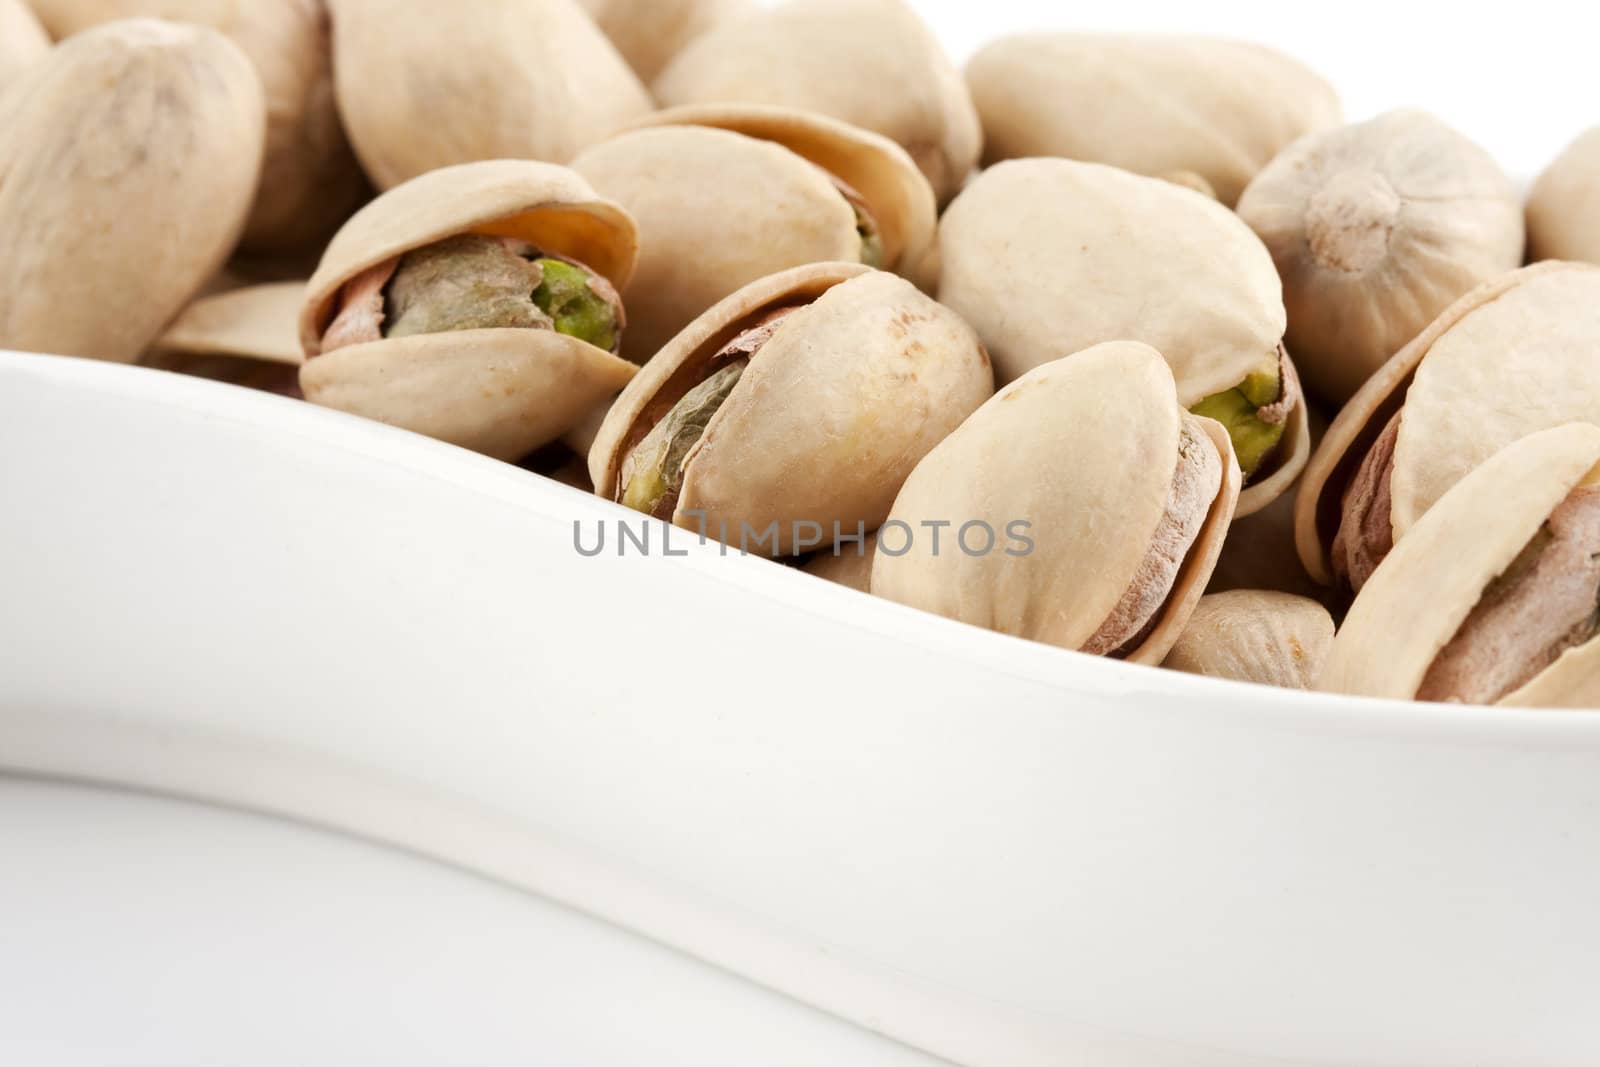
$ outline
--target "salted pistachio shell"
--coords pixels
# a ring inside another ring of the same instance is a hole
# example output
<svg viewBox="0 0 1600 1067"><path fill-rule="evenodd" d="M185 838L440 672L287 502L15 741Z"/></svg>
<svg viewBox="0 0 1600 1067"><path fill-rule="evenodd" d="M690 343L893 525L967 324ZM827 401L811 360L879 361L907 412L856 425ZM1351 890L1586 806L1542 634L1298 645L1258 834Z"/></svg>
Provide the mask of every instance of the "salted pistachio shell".
<svg viewBox="0 0 1600 1067"><path fill-rule="evenodd" d="M335 22L334 58L339 107L355 151L377 187L387 189L439 167L482 160L525 159L562 163L653 109L647 92L616 50L574 0L484 0L464 9L448 3L395 4L389 0L328 0Z"/></svg>
<svg viewBox="0 0 1600 1067"><path fill-rule="evenodd" d="M1584 133L1565 150L1536 181L1529 196L1526 211L1530 258L1534 260L1571 260L1600 264L1600 126Z"/></svg>
<svg viewBox="0 0 1600 1067"><path fill-rule="evenodd" d="M706 310L753 281L802 264L858 260L861 247L854 211L825 173L781 145L727 131L699 126L669 126L628 132L585 152L572 164L600 193L620 203L638 222L642 251L632 283L621 290L630 319L622 353L637 362L645 362Z"/></svg>
<svg viewBox="0 0 1600 1067"><path fill-rule="evenodd" d="M1341 109L1334 91L1323 79L1293 59L1271 49L1248 43L1185 36L1036 33L1004 38L978 51L965 72L983 125L986 162L1029 157L1054 156L1104 163L1151 176L1186 170L1204 177L1224 204L1233 205L1255 174L1286 146L1302 136L1338 124Z"/></svg>
<svg viewBox="0 0 1600 1067"><path fill-rule="evenodd" d="M786 106L827 115L886 136L908 151L942 203L952 197L978 162L982 138L977 115L965 83L926 24L906 0L791 0L747 19L727 21L688 46L654 83L655 96L666 107L737 102Z"/></svg>
<svg viewBox="0 0 1600 1067"><path fill-rule="evenodd" d="M1218 424L1189 415L1180 407L1170 370L1158 352L1137 342L1110 342L1035 369L1003 389L919 463L896 500L890 519L916 531L907 549L903 530L881 531L872 577L872 593L974 625L1075 650L1083 648L1111 616L1142 570L1170 504L1186 424L1218 451L1221 485L1148 635L1125 657L1135 662L1159 664L1176 640L1206 584L1232 517L1240 481L1228 437ZM1033 549L970 554L953 544L962 525L983 521L1004 538L1012 523L1026 522ZM941 550L936 552L924 522L949 522Z"/></svg>
<svg viewBox="0 0 1600 1067"><path fill-rule="evenodd" d="M1312 689L1333 642L1336 629L1331 615L1323 605L1314 600L1275 591L1237 590L1203 596L1162 666L1183 672L1292 689Z"/></svg>
<svg viewBox="0 0 1600 1067"><path fill-rule="evenodd" d="M708 361L737 336L777 308L798 306L757 351L690 451L672 520L676 525L735 540L742 527L759 533L777 524L777 556L793 552L795 522L816 521L831 544L835 522L843 533L874 530L886 517L896 492L919 460L992 393L992 371L977 337L960 318L892 274L845 262L806 266L756 281L705 313L650 362L611 408L590 453L590 472L599 495L619 500L624 459L672 405L707 375Z"/></svg>
<svg viewBox="0 0 1600 1067"><path fill-rule="evenodd" d="M1521 207L1514 185L1484 150L1426 112L1407 110L1308 136L1286 149L1254 179L1239 202L1238 213L1269 247L1283 281L1288 317L1287 341L1310 388L1332 404L1342 404L1374 372L1450 304L1476 286L1521 265L1524 245Z"/></svg>
<svg viewBox="0 0 1600 1067"><path fill-rule="evenodd" d="M253 195L262 153L264 115L259 80L243 52L214 30L150 20L127 20L90 30L59 45L0 99L0 249L0 347L129 362L138 357L218 269L236 243Z"/></svg>
<svg viewBox="0 0 1600 1067"><path fill-rule="evenodd" d="M52 42L25 0L0 0L0 93L27 68L45 57L50 49Z"/></svg>
<svg viewBox="0 0 1600 1067"><path fill-rule="evenodd" d="M865 593L870 592L872 570L876 553L877 535L873 532L861 543L852 542L839 545L837 551L827 550L820 552L805 564L803 570L814 576Z"/></svg>
<svg viewBox="0 0 1600 1067"><path fill-rule="evenodd" d="M1459 631L1488 586L1510 566L1561 502L1579 485L1595 483L1600 459L1600 428L1576 422L1544 430L1509 444L1451 488L1379 566L1354 602L1337 638L1318 687L1333 693L1402 699L1413 699L1438 655ZM1590 700L1597 685L1590 670L1596 663L1595 641L1566 654L1512 698L1514 703L1562 704L1570 697Z"/></svg>
<svg viewBox="0 0 1600 1067"><path fill-rule="evenodd" d="M1338 415L1306 469L1296 513L1296 540L1302 561L1313 578L1330 586L1335 580L1329 554L1339 525L1343 495L1366 453L1397 412L1401 412L1391 484L1393 536L1397 544L1450 487L1506 445L1530 433L1571 421L1600 421L1600 298L1600 266L1551 262L1510 272L1473 290L1450 307L1370 378Z"/></svg>
<svg viewBox="0 0 1600 1067"><path fill-rule="evenodd" d="M753 0L582 0L583 6L644 83L648 84L691 42L719 25L746 16L756 8Z"/></svg>
<svg viewBox="0 0 1600 1067"><path fill-rule="evenodd" d="M304 360L296 325L306 290L303 282L287 282L236 289L201 298L185 309L141 361L146 365L199 376L282 391L297 389L298 370Z"/></svg>

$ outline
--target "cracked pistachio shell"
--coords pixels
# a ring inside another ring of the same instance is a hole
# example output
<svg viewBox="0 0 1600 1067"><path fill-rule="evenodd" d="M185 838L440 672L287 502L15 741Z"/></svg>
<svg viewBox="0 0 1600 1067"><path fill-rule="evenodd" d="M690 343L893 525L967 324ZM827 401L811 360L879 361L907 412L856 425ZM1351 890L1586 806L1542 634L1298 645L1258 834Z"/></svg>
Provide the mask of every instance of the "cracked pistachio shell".
<svg viewBox="0 0 1600 1067"><path fill-rule="evenodd" d="M807 265L754 282L703 314L645 367L611 408L588 458L597 494L616 500L621 462L653 425L663 406L681 397L706 362L733 338L776 308L801 304L760 348L689 454L674 524L698 532L702 521L690 511L703 511L708 534L746 524L757 533L776 521L781 531L776 554L791 554L794 521L817 521L830 536L835 521L847 532L880 526L901 485L919 460L993 393L991 368L977 337L960 318L894 275L846 262Z"/></svg>
<svg viewBox="0 0 1600 1067"><path fill-rule="evenodd" d="M525 159L562 163L653 109L648 94L621 56L574 0L479 0L465 7L441 2L397 4L390 0L328 0L334 19L334 55L338 104L355 151L375 184L382 190L441 167L482 160Z"/></svg>
<svg viewBox="0 0 1600 1067"><path fill-rule="evenodd" d="M917 163L941 202L953 196L978 162L982 138L977 115L965 83L928 27L906 0L793 0L743 20L729 21L688 46L654 83L655 94L664 107L737 102L785 106L824 114L880 134L901 145Z"/></svg>
<svg viewBox="0 0 1600 1067"><path fill-rule="evenodd" d="M1110 340L1137 340L1162 352L1173 370L1180 402L1185 408L1238 385L1278 349L1287 323L1279 279L1266 247L1230 210L1190 189L1105 166L1057 159L1006 161L979 175L946 211L938 235L942 272L938 298L973 323L992 355L999 383L1009 382L1042 364ZM1304 403L1290 417L1275 466L1243 492L1238 514L1252 514L1289 490L1310 455Z"/></svg>
<svg viewBox="0 0 1600 1067"><path fill-rule="evenodd" d="M1312 689L1334 641L1335 627L1329 611L1315 600L1274 591L1238 590L1204 596L1162 666L1183 672L1292 689Z"/></svg>
<svg viewBox="0 0 1600 1067"><path fill-rule="evenodd" d="M1169 505L1185 422L1216 446L1221 462L1221 488L1146 640L1127 657L1130 661L1158 665L1176 640L1206 585L1233 515L1240 477L1228 436L1219 423L1191 416L1180 407L1170 370L1158 352L1137 342L1110 342L1035 369L1003 389L923 460L901 490L890 517L915 531L909 551L894 556L887 548L891 535L882 530L872 576L873 594L999 632L1078 650L1096 634L1133 584ZM952 550L951 540L963 523L984 521L1000 535L1001 550L975 556ZM1026 521L1035 547L1025 555L1010 556L1003 548L1010 523ZM950 522L937 555L924 522Z"/></svg>
<svg viewBox="0 0 1600 1067"><path fill-rule="evenodd" d="M1572 260L1600 264L1600 126L1586 132L1565 150L1536 181L1529 198L1526 211L1530 257L1534 260Z"/></svg>
<svg viewBox="0 0 1600 1067"><path fill-rule="evenodd" d="M859 545L853 542L840 545L837 553L825 550L813 557L803 568L809 574L863 593L870 593L871 577L877 546L877 533L868 535L865 541Z"/></svg>
<svg viewBox="0 0 1600 1067"><path fill-rule="evenodd" d="M1320 77L1290 57L1256 44L1185 36L1035 33L1001 39L978 52L965 72L984 128L986 163L1025 157L1053 156L1103 163L1150 176L1186 170L1204 178L1224 204L1232 206L1257 172L1294 140L1340 122L1340 107L1333 89Z"/></svg>
<svg viewBox="0 0 1600 1067"><path fill-rule="evenodd" d="M304 357L298 338L298 317L305 298L304 282L287 282L240 288L200 298L185 309L141 361L146 365L241 384L281 384L286 388L294 385Z"/></svg>
<svg viewBox="0 0 1600 1067"><path fill-rule="evenodd" d="M1318 687L1334 693L1398 699L1413 699L1435 659L1462 626L1492 581L1506 571L1556 508L1575 488L1600 482L1600 428L1572 422L1529 435L1504 448L1452 487L1377 568L1354 602L1336 640ZM1500 703L1552 707L1600 706L1600 641L1591 641L1562 655L1555 663Z"/></svg>
<svg viewBox="0 0 1600 1067"><path fill-rule="evenodd" d="M218 270L237 241L254 191L264 140L260 82L245 55L225 37L208 29L142 19L106 24L58 45L0 100L0 250L0 347L129 362L137 358Z"/></svg>
<svg viewBox="0 0 1600 1067"><path fill-rule="evenodd" d="M342 287L364 272L405 253L460 234L512 237L582 263L620 289L631 275L638 243L632 220L620 207L599 197L583 179L565 167L529 161L490 161L440 169L394 188L363 208L336 234L310 284L299 319L299 339L308 359L300 375L307 400L412 430L498 458L515 459L558 437L621 388L637 370L633 365L593 345L548 329L477 329L389 338L318 354Z"/></svg>
<svg viewBox="0 0 1600 1067"><path fill-rule="evenodd" d="M45 57L51 47L50 39L25 0L0 0L0 93L28 67Z"/></svg>
<svg viewBox="0 0 1600 1067"><path fill-rule="evenodd" d="M1308 386L1331 403L1343 404L1379 367L1465 292L1523 264L1522 207L1511 181L1484 150L1432 116L1420 111L1395 111L1372 120L1311 135L1288 147L1253 180L1238 204L1239 214L1268 246L1282 278L1288 315L1287 343Z"/></svg>
<svg viewBox="0 0 1600 1067"><path fill-rule="evenodd" d="M284 251L318 244L328 238L368 193L366 182L344 135L333 93L329 18L321 0L33 0L42 20L58 39L111 20L145 16L210 27L230 38L252 61L262 81L266 107L266 150L256 199L242 239L245 247L255 251Z"/></svg>
<svg viewBox="0 0 1600 1067"><path fill-rule="evenodd" d="M581 0L585 9L616 47L642 81L648 84L691 42L721 24L746 16L756 8L753 0Z"/></svg>
<svg viewBox="0 0 1600 1067"><path fill-rule="evenodd" d="M1391 484L1393 537L1397 544L1450 487L1502 448L1527 434L1571 421L1600 421L1600 266L1552 262L1515 270L1477 288L1460 299L1374 374L1340 412L1307 467L1296 510L1296 543L1307 572L1324 585L1335 583L1329 553L1338 528L1344 492L1372 444L1397 411L1402 411Z"/></svg>

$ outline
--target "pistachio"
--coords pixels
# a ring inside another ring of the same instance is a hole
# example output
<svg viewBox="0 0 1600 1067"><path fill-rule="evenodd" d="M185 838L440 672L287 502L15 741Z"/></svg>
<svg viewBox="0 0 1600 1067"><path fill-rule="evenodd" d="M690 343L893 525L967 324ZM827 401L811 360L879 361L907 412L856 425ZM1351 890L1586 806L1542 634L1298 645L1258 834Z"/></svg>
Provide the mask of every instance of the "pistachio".
<svg viewBox="0 0 1600 1067"><path fill-rule="evenodd" d="M650 361L612 406L589 455L596 493L683 527L723 539L748 551L789 556L877 529L911 467L992 393L992 371L976 337L963 321L903 280L858 264L832 263L797 268L754 282L707 311Z"/></svg>
<svg viewBox="0 0 1600 1067"><path fill-rule="evenodd" d="M947 210L939 232L942 272L938 298L971 321L993 355L999 381L1012 381L1038 365L1108 340L1141 340L1164 354L1173 369L1180 400L1188 409L1225 421L1250 484L1239 503L1239 515L1251 514L1284 493L1297 477L1309 452L1305 408L1294 369L1281 345L1285 322L1280 285L1270 257L1255 235L1226 208L1170 183L1094 164L1042 159L1002 163L977 178Z"/></svg>
<svg viewBox="0 0 1600 1067"><path fill-rule="evenodd" d="M1526 212L1530 257L1534 260L1569 260L1600 264L1600 126L1586 132L1571 144L1536 181L1529 196Z"/></svg>
<svg viewBox="0 0 1600 1067"><path fill-rule="evenodd" d="M1062 647L1152 664L1161 662L1181 632L1211 573L1236 504L1240 477L1227 435L1218 424L1183 411L1169 366L1155 350L1137 342L1111 342L1035 368L1003 389L923 459L906 483L880 536L870 585L874 594L973 624ZM1026 546L974 551L961 532L975 524L1027 537ZM952 523L941 544L928 536L928 526Z"/></svg>
<svg viewBox="0 0 1600 1067"><path fill-rule="evenodd" d="M151 20L126 20L90 30L59 45L0 97L0 232L0 346L125 362L135 360L221 266L243 227L260 166L264 117L259 80L240 49L214 31Z"/></svg>
<svg viewBox="0 0 1600 1067"><path fill-rule="evenodd" d="M1337 124L1340 114L1337 98L1327 83L1299 63L1275 51L1254 44L1183 36L1035 33L1004 38L978 51L965 72L983 125L986 162L1051 156L1109 164L1153 177L1186 170L1204 179L1222 203L1232 207L1255 174L1296 138Z"/></svg>
<svg viewBox="0 0 1600 1067"><path fill-rule="evenodd" d="M396 5L388 0L329 0L335 23L335 70L339 106L359 159L380 189L388 189L418 175L454 164L497 159L526 159L562 163L652 110L647 92L619 54L574 0L505 0L472 6L469 14L445 2Z"/></svg>
<svg viewBox="0 0 1600 1067"><path fill-rule="evenodd" d="M583 6L645 84L654 80L664 67L691 42L722 23L747 16L754 8L753 0L583 0Z"/></svg>
<svg viewBox="0 0 1600 1067"><path fill-rule="evenodd" d="M1600 428L1586 423L1571 423L1536 432L1507 445L1452 486L1377 568L1353 604L1334 646L1320 686L1333 692L1439 702L1561 707L1592 706L1600 691L1600 509Z"/></svg>
<svg viewBox="0 0 1600 1067"><path fill-rule="evenodd" d="M235 289L200 298L188 307L141 360L145 365L295 397L299 396L298 374L303 358L296 331L297 317L305 295L305 283L289 282Z"/></svg>
<svg viewBox="0 0 1600 1067"><path fill-rule="evenodd" d="M22 0L0 0L0 93L27 68L45 57L50 50L51 41L27 3Z"/></svg>
<svg viewBox="0 0 1600 1067"><path fill-rule="evenodd" d="M867 535L864 541L842 544L833 549L821 551L805 564L804 571L818 578L864 593L871 592L871 574L877 550L877 533Z"/></svg>
<svg viewBox="0 0 1600 1067"><path fill-rule="evenodd" d="M978 162L981 140L977 114L962 79L927 26L905 0L792 0L736 21L728 19L684 49L654 84L655 95L666 107L737 102L783 106L821 113L882 135L904 147L927 178L941 203L953 196Z"/></svg>
<svg viewBox="0 0 1600 1067"><path fill-rule="evenodd" d="M1313 391L1335 405L1344 403L1370 375L1455 300L1474 287L1521 265L1523 249L1522 211L1511 182L1487 153L1428 113L1398 110L1367 122L1310 135L1284 151L1255 178L1239 202L1239 214L1266 243L1283 278L1288 317L1287 342Z"/></svg>
<svg viewBox="0 0 1600 1067"><path fill-rule="evenodd" d="M1162 666L1183 672L1293 689L1312 689L1334 641L1335 627L1328 609L1314 600L1273 591L1239 590L1205 595Z"/></svg>

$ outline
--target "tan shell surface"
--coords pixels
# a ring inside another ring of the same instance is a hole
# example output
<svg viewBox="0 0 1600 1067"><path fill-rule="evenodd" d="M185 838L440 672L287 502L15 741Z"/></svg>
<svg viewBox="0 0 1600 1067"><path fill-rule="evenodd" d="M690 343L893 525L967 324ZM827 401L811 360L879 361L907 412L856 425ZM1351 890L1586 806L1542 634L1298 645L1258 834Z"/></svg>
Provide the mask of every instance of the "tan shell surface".
<svg viewBox="0 0 1600 1067"><path fill-rule="evenodd" d="M1600 126L1581 134L1539 177L1531 190L1526 209L1530 259L1574 260L1600 264Z"/></svg>
<svg viewBox="0 0 1600 1067"><path fill-rule="evenodd" d="M0 0L0 93L27 68L45 57L51 48L51 41L28 4L25 0Z"/></svg>
<svg viewBox="0 0 1600 1067"><path fill-rule="evenodd" d="M264 112L259 80L244 53L215 31L148 20L130 20L89 30L57 47L0 99L0 249L0 346L126 362L136 359L221 266L239 238L254 191L262 153Z"/></svg>
<svg viewBox="0 0 1600 1067"><path fill-rule="evenodd" d="M432 2L397 5L391 0L329 0L335 22L334 55L339 108L358 156L378 188L387 189L433 169L479 160L530 159L561 163L650 111L654 105L637 77L575 0L477 0L468 6Z"/></svg>
<svg viewBox="0 0 1600 1067"><path fill-rule="evenodd" d="M1501 700L1499 705L1538 708L1574 708L1591 709L1600 708L1600 638L1563 653L1557 661L1526 684Z"/></svg>
<svg viewBox="0 0 1600 1067"><path fill-rule="evenodd" d="M1231 211L1193 191L1105 166L1054 159L1003 162L980 176L948 208L939 231L943 273L938 298L970 321L988 346L1000 382L1012 381L1038 365L1110 340L1140 340L1163 354L1174 371L1180 403L1186 407L1236 385L1278 349L1286 321L1278 276L1264 245Z"/></svg>
<svg viewBox="0 0 1600 1067"><path fill-rule="evenodd" d="M1333 693L1412 700L1436 657L1462 626L1488 585L1510 565L1558 505L1600 464L1600 428L1585 424L1568 424L1532 434L1501 450L1451 489L1376 569L1355 600L1336 639L1319 687Z"/></svg>
<svg viewBox="0 0 1600 1067"><path fill-rule="evenodd" d="M516 238L583 263L621 289L629 282L638 253L638 233L630 216L616 204L600 197L579 174L558 165L522 160L498 160L441 168L396 187L364 207L335 235L309 285L298 329L307 356L321 352L321 338L336 310L335 301L344 285L369 269L412 250L464 232Z"/></svg>
<svg viewBox="0 0 1600 1067"><path fill-rule="evenodd" d="M724 130L695 126L671 126L631 131L585 152L572 164L600 193L617 201L638 221L641 252L632 283L621 290L629 319L623 353L638 363L649 359L702 313L751 282L799 265L859 259L860 242L853 210L825 174L782 146Z"/></svg>
<svg viewBox="0 0 1600 1067"><path fill-rule="evenodd" d="M908 548L899 526L882 530L871 583L874 594L991 630L1078 650L1100 629L1133 581L1169 502L1183 421L1191 418L1179 407L1170 371L1157 351L1137 342L1111 342L1035 369L1000 391L921 462L900 492L890 517L915 531ZM1227 435L1218 424L1197 418L1223 459L1223 487L1150 638L1128 658L1136 662L1160 663L1201 595L1232 517L1239 477ZM951 538L964 523L986 521L1002 539L999 551L976 555L952 549ZM1006 554L1008 527L1025 521L1033 550L1015 556ZM923 522L952 522L937 553Z"/></svg>
<svg viewBox="0 0 1600 1067"><path fill-rule="evenodd" d="M1312 688L1331 649L1336 629L1330 612L1317 601L1280 592L1255 590L1237 590L1204 596L1162 666L1194 674L1301 690Z"/></svg>
<svg viewBox="0 0 1600 1067"><path fill-rule="evenodd" d="M978 162L982 139L977 113L965 83L929 28L906 0L793 0L746 19L726 22L685 49L653 85L656 96L665 107L736 102L786 106L824 114L885 136L903 147L915 161L941 202L953 196Z"/></svg>
<svg viewBox="0 0 1600 1067"><path fill-rule="evenodd" d="M876 553L877 535L873 532L862 544L847 543L840 546L838 552L822 551L807 562L803 569L809 574L863 593L871 593L871 575Z"/></svg>
<svg viewBox="0 0 1600 1067"><path fill-rule="evenodd" d="M719 25L745 16L755 10L754 0L582 0L583 6L645 84L649 84L688 44Z"/></svg>
<svg viewBox="0 0 1600 1067"><path fill-rule="evenodd" d="M305 296L305 283L287 282L237 289L199 299L185 309L156 344L145 362L162 367L173 359L188 356L227 356L298 366L304 361L296 327Z"/></svg>
<svg viewBox="0 0 1600 1067"><path fill-rule="evenodd" d="M1311 135L1290 146L1257 175L1239 202L1238 212L1270 249L1283 281L1288 317L1287 342L1310 389L1333 404L1344 403L1373 372L1467 291L1521 265L1524 241L1521 203L1512 183L1488 153L1431 115L1420 111L1395 111L1366 122Z"/></svg>
<svg viewBox="0 0 1600 1067"><path fill-rule="evenodd" d="M640 123L645 126L702 126L726 130L782 146L846 182L867 202L880 227L885 269L905 273L919 262L935 239L937 212L932 190L910 157L896 143L871 132L825 116L789 108L746 104L688 106L659 112Z"/></svg>
<svg viewBox="0 0 1600 1067"><path fill-rule="evenodd" d="M1026 157L1055 156L1109 164L1150 176L1185 170L1203 176L1223 203L1232 207L1253 176L1283 148L1303 135L1338 124L1341 110L1331 86L1308 68L1275 50L1247 43L1187 36L1038 33L1004 38L980 50L965 72L983 124L986 162Z"/></svg>

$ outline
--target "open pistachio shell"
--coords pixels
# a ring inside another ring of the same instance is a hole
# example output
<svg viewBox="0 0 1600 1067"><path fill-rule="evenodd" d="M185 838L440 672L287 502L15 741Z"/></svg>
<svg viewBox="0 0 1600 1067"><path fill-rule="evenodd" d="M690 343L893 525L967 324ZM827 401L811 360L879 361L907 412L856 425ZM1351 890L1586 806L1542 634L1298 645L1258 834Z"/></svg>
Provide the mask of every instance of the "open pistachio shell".
<svg viewBox="0 0 1600 1067"><path fill-rule="evenodd" d="M304 358L298 337L298 317L305 298L305 283L287 282L240 288L204 297L189 305L141 361L145 365L279 392L298 393L298 372Z"/></svg>
<svg viewBox="0 0 1600 1067"><path fill-rule="evenodd" d="M1136 663L1161 663L1199 600L1232 519L1240 478L1228 436L1219 424L1183 411L1169 369L1157 351L1137 342L1110 342L1035 369L1003 389L922 461L903 487L880 535L872 579L873 594L997 631L1080 651L1091 644L1134 592L1164 594L1122 654ZM1185 520L1200 522L1192 542L1174 545L1165 535L1177 509L1177 478L1191 458L1184 449L1214 449L1209 459L1217 479L1204 499L1187 501ZM977 533L961 542L960 531L971 523L986 523L1000 541L986 553ZM1148 569L1154 559L1178 569L1155 584ZM927 524L948 523L936 548ZM1028 548L1007 537L1019 528L1032 543Z"/></svg>
<svg viewBox="0 0 1600 1067"><path fill-rule="evenodd" d="M1508 573L1553 513L1576 488L1594 486L1600 477L1600 427L1576 423L1544 430L1511 443L1451 488L1386 558L1357 597L1339 633L1319 685L1321 689L1344 694L1405 699L1416 698L1440 655L1462 629L1495 581ZM1569 650L1504 702L1548 706L1594 705L1600 686L1594 674L1600 663L1595 640Z"/></svg>
<svg viewBox="0 0 1600 1067"><path fill-rule="evenodd" d="M777 539L747 549L788 556L798 548L794 524L813 521L821 527L822 544L834 544L834 523L843 535L873 530L883 521L900 486L917 462L992 393L992 372L978 338L964 322L898 277L847 262L805 266L757 281L706 312L649 363L613 405L590 453L590 469L597 493L612 500L627 498L629 458L685 397L713 373L715 357L778 309L793 308L754 353L683 459L681 492L663 502L675 524L741 544L741 530L757 536L775 524Z"/></svg>
<svg viewBox="0 0 1600 1067"><path fill-rule="evenodd" d="M1529 196L1526 211L1530 257L1534 260L1572 260L1600 264L1600 126L1583 134L1564 151L1537 180Z"/></svg>
<svg viewBox="0 0 1600 1067"><path fill-rule="evenodd" d="M126 362L136 359L221 266L240 234L255 187L262 154L264 113L259 80L245 55L225 37L208 29L142 19L103 25L62 43L0 98L0 281L0 346Z"/></svg>
<svg viewBox="0 0 1600 1067"><path fill-rule="evenodd" d="M1027 157L1055 156L1102 163L1153 176L1186 170L1205 178L1223 204L1233 205L1251 179L1284 147L1304 135L1339 123L1339 101L1330 86L1308 68L1274 50L1248 43L1183 36L1037 33L1004 38L980 50L965 72L984 128L986 162Z"/></svg>
<svg viewBox="0 0 1600 1067"><path fill-rule="evenodd" d="M524 158L565 164L583 149L650 111L653 105L645 89L613 46L573 0L487 0L463 8L447 3L394 4L391 0L329 0L335 23L334 53L338 104L358 156L378 188L387 189L434 169L471 161Z"/></svg>
<svg viewBox="0 0 1600 1067"><path fill-rule="evenodd" d="M951 198L977 163L982 140L978 118L965 83L929 29L906 0L791 0L747 19L726 22L685 49L653 85L656 96L665 107L737 102L786 106L824 114L883 135L907 149L941 201Z"/></svg>
<svg viewBox="0 0 1600 1067"><path fill-rule="evenodd" d="M461 234L514 238L583 264L619 288L627 283L636 256L637 236L631 219L620 207L597 196L583 179L563 167L529 161L491 161L440 169L396 187L359 211L334 238L309 286L299 320L299 339L308 358L300 376L307 400L404 427L499 458L515 459L556 438L623 386L637 370L633 365L585 341L547 329L471 329L388 338L322 352L322 341L345 285L368 271L409 252Z"/></svg>
<svg viewBox="0 0 1600 1067"><path fill-rule="evenodd" d="M827 550L820 552L803 566L806 572L822 579L865 593L870 592L871 574L876 553L877 537L876 533L868 535L864 542L841 544L837 551Z"/></svg>
<svg viewBox="0 0 1600 1067"><path fill-rule="evenodd" d="M582 0L583 6L645 84L652 82L665 66L691 42L715 27L747 15L756 8L753 0Z"/></svg>
<svg viewBox="0 0 1600 1067"><path fill-rule="evenodd" d="M1283 281L1288 315L1287 342L1310 389L1333 404L1342 404L1393 354L1423 330L1445 307L1476 286L1521 265L1524 245L1521 204L1511 182L1487 152L1432 116L1420 111L1394 111L1373 120L1310 135L1289 147L1257 175L1239 202L1239 214L1268 245Z"/></svg>
<svg viewBox="0 0 1600 1067"><path fill-rule="evenodd" d="M1530 433L1571 421L1600 421L1600 267L1554 262L1516 270L1482 285L1460 299L1374 374L1339 413L1308 465L1296 510L1296 542L1307 572L1326 585L1336 582L1331 553L1346 492L1367 454L1398 413L1390 491L1392 537L1396 544L1453 484L1506 445Z"/></svg>
<svg viewBox="0 0 1600 1067"><path fill-rule="evenodd" d="M51 41L25 0L0 0L0 93L27 68L44 57L50 51Z"/></svg>
<svg viewBox="0 0 1600 1067"><path fill-rule="evenodd" d="M938 298L971 321L992 353L999 382L1012 381L1038 365L1113 339L1141 340L1163 354L1171 366L1181 404L1188 408L1234 389L1278 354L1286 323L1279 278L1264 245L1231 211L1191 190L1105 166L1057 159L1002 162L976 179L946 211L938 237L943 269ZM1287 490L1302 470L1310 450L1304 403L1291 404L1280 441L1241 499L1239 514L1253 513ZM1298 396L1291 363L1285 360L1284 397Z"/></svg>
<svg viewBox="0 0 1600 1067"><path fill-rule="evenodd" d="M1237 590L1204 596L1162 666L1183 672L1292 689L1312 689L1334 641L1335 627L1329 611L1315 600L1274 591Z"/></svg>

